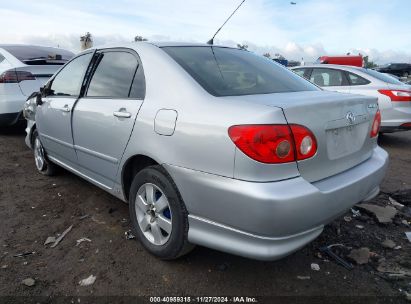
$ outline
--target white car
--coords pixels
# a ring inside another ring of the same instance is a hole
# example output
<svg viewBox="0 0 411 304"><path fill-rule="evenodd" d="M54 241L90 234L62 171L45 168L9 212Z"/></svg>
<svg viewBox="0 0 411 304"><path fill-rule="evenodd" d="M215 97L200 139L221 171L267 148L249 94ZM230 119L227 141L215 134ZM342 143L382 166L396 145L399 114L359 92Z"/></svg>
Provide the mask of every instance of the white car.
<svg viewBox="0 0 411 304"><path fill-rule="evenodd" d="M324 64L319 65L310 65L295 67L292 68L293 71L326 90L377 97L382 118L381 127L381 132L384 133L406 130L411 130L411 85L407 85L387 74L384 74L371 69L366 69L360 67Z"/></svg>
<svg viewBox="0 0 411 304"><path fill-rule="evenodd" d="M75 55L71 52L63 49L57 48L27 45L0 45L0 127L5 127L15 125L20 119L23 120L22 113L23 106L28 96L39 89L61 66Z"/></svg>

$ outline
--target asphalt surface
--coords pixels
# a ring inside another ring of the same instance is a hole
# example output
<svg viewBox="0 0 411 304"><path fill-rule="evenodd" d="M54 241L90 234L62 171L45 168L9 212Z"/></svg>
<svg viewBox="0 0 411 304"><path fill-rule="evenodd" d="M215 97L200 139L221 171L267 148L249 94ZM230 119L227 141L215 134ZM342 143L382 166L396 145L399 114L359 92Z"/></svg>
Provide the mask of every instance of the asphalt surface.
<svg viewBox="0 0 411 304"><path fill-rule="evenodd" d="M409 277L401 280L388 280L379 274L371 263L364 265L356 265L353 270L348 270L319 254L318 247L338 242L354 248L367 247L385 258L410 257L411 248L403 234L411 229L398 223L382 226L374 222L370 216L362 219L362 229L356 229L357 220L347 223L342 218L330 224L318 239L301 250L281 260L273 262L259 262L199 247L183 258L169 262L161 261L148 254L136 240L125 240L124 234L129 228L127 205L78 177L64 170L56 177L45 177L36 172L32 152L24 145L24 135L14 132L2 132L0 139L0 302L8 303L33 301L55 303L62 299L68 299L86 296L101 296L97 298L81 298L83 303L93 303L109 295L111 303L121 300L115 296L258 296L261 303L296 301L302 303L318 300L325 302L398 303L405 302L404 290L411 292L411 281ZM392 193L411 189L411 131L381 136L380 145L390 153L390 167L382 186L383 196L378 199L383 200ZM47 237L59 235L71 225L72 229L54 249L43 245ZM391 238L398 244L403 245L401 249L389 251L379 245L382 238ZM97 276L93 285L80 287L79 281L91 275ZM26 286L21 281L28 278L34 279L34 286ZM76 241L84 237L91 239L76 246ZM311 263L318 263L320 271L311 270ZM24 257L14 257L14 254L36 252ZM23 296L36 298L5 298L5 296Z"/></svg>

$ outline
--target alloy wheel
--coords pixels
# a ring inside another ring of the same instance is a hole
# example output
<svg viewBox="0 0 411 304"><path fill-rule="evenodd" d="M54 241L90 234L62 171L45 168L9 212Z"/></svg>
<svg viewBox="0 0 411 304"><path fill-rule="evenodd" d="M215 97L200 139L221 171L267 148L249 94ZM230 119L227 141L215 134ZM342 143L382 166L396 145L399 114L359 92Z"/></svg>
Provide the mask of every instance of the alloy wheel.
<svg viewBox="0 0 411 304"><path fill-rule="evenodd" d="M160 188L154 184L150 183L145 183L138 190L135 202L135 210L138 224L143 234L149 242L155 245L164 245L169 240L172 230L172 217L169 202L166 196Z"/></svg>
<svg viewBox="0 0 411 304"><path fill-rule="evenodd" d="M38 170L41 171L44 169L45 163L44 150L40 141L38 137L36 137L34 144L34 153L35 163Z"/></svg>

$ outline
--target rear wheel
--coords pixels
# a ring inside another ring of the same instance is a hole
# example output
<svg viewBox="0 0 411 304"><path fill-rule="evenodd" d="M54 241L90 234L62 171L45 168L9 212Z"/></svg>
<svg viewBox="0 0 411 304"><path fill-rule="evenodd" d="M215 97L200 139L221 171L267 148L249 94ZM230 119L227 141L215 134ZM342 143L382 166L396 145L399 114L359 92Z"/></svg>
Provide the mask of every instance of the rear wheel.
<svg viewBox="0 0 411 304"><path fill-rule="evenodd" d="M49 161L46 155L46 153L43 147L38 134L37 130L36 129L33 133L33 148L35 164L38 171L40 173L44 175L51 176L55 174L57 169L56 165Z"/></svg>
<svg viewBox="0 0 411 304"><path fill-rule="evenodd" d="M187 211L175 185L168 173L160 166L151 166L139 172L135 177L131 186L129 200L129 205L130 215L133 231L146 250L157 257L163 259L175 259L189 252L194 247L187 242L188 224Z"/></svg>

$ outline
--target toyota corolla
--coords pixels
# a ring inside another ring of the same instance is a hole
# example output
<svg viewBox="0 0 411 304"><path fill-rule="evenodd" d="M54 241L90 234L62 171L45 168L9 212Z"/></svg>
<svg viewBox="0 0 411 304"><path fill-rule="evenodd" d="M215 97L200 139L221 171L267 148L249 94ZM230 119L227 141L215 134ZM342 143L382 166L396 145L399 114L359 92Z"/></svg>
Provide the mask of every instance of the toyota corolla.
<svg viewBox="0 0 411 304"><path fill-rule="evenodd" d="M381 119L376 98L324 91L292 72L264 57L239 49L206 45L168 43L164 44L142 42L130 44L90 49L78 55L53 76L36 99L36 122L28 131L28 143L33 148L36 167L41 174L52 175L58 166L71 171L129 204L131 222L137 238L150 253L162 259L173 259L185 254L196 244L247 257L263 260L278 259L300 248L317 237L325 225L357 203L376 197L387 166L387 153L376 144Z"/></svg>

